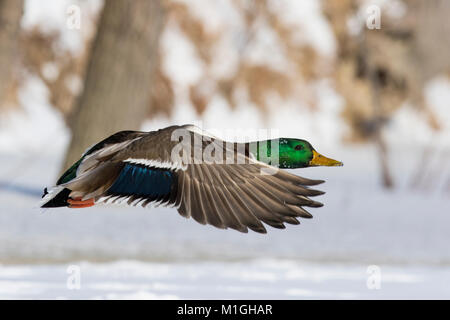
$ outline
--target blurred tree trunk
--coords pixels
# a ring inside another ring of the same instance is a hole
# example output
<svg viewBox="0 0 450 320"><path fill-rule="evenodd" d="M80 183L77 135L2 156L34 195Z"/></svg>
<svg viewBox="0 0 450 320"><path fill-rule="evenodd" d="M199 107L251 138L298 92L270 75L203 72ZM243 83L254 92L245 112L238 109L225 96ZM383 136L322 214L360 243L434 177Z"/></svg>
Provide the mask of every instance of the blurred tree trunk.
<svg viewBox="0 0 450 320"><path fill-rule="evenodd" d="M76 103L74 112L69 121L72 131L72 138L63 167L68 168L72 163L78 160L83 152L91 145L120 130L138 130L148 113L151 85L155 68L158 62L158 56L159 38L165 17L164 9L160 1L136 0L132 1L108 0L105 4L99 23L97 34L94 41L84 83L84 89Z"/></svg>
<svg viewBox="0 0 450 320"><path fill-rule="evenodd" d="M368 78L370 83L372 104L374 111L373 109L372 123L374 123L374 127L372 135L372 138L375 144L380 164L382 183L385 188L393 188L394 184L390 168L389 161L388 147L382 133L383 129L382 115L382 108L380 98L381 91L380 78L377 72L377 68L371 62L370 55L372 54L367 48L366 38L363 41L362 49L368 59L367 66Z"/></svg>
<svg viewBox="0 0 450 320"><path fill-rule="evenodd" d="M12 77L14 62L17 56L18 47L17 49L20 27L20 23L23 11L23 0L0 0L0 108L1 108L5 100L9 87L12 83Z"/></svg>

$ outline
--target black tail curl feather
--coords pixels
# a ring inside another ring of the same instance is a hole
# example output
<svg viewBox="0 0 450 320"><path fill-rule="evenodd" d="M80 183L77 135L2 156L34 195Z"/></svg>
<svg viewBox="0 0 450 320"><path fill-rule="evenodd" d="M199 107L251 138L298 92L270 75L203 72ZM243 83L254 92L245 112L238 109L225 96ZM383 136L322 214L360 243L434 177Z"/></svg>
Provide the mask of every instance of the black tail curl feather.
<svg viewBox="0 0 450 320"><path fill-rule="evenodd" d="M57 195L41 206L41 208L47 208L62 207L66 207L70 204L66 201L69 199L69 195L72 191L70 189L64 188L64 189L60 191ZM43 197L47 194L48 194L47 188L45 188Z"/></svg>

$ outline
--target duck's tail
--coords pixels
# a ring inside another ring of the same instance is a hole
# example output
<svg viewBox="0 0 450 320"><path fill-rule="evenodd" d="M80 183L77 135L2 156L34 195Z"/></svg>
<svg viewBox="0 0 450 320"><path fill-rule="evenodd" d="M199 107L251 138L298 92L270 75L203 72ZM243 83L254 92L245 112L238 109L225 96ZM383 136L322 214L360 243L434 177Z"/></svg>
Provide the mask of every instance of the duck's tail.
<svg viewBox="0 0 450 320"><path fill-rule="evenodd" d="M95 205L95 202L93 198L85 200L80 199L82 198L72 199L70 196L71 190L67 188L59 187L55 187L49 191L45 187L44 192L40 206L42 208L68 207L71 208L82 208L89 207Z"/></svg>
<svg viewBox="0 0 450 320"><path fill-rule="evenodd" d="M121 131L103 140L87 150L78 161L73 164L58 180L55 187L49 189L45 188L40 205L43 208L65 207L76 208L83 208L93 206L95 202L113 183L118 176L124 165L122 162L110 162L109 160L117 153L137 139L139 139L146 133L131 131Z"/></svg>
<svg viewBox="0 0 450 320"><path fill-rule="evenodd" d="M44 193L41 200L40 205L41 208L45 208L64 207L68 206L68 204L67 200L69 199L69 195L71 191L69 189L61 187L54 187L49 190L46 188L44 189Z"/></svg>

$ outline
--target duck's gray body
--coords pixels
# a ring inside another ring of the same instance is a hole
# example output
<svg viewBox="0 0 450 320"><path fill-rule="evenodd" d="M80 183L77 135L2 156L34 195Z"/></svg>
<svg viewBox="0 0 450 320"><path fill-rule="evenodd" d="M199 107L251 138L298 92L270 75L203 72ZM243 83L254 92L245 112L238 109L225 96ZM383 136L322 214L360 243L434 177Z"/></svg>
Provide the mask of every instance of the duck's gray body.
<svg viewBox="0 0 450 320"><path fill-rule="evenodd" d="M175 207L183 217L191 217L199 223L212 225L219 228L232 228L242 232L248 232L248 228L265 234L266 230L262 222L277 228L285 228L284 223L298 224L297 216L307 218L313 217L302 207L318 207L322 205L307 197L324 193L307 187L324 181L306 179L278 169L256 160L247 144L227 143L215 137L207 136L196 127L189 125L168 127L157 131L147 132L128 131L116 133L88 150L79 161L60 178L56 186L50 192L45 194L42 207L66 206L71 207L85 207L81 205L70 205L70 199L79 199L78 203L89 201L90 204L124 202L130 205L141 205L145 207L150 204ZM176 156L182 138L187 136L191 142L200 141L192 146L188 152L183 152L185 158ZM210 151L212 146L216 146L218 150L223 150L223 156ZM233 164L229 163L229 153L233 158ZM211 154L212 158L205 159L205 154Z"/></svg>

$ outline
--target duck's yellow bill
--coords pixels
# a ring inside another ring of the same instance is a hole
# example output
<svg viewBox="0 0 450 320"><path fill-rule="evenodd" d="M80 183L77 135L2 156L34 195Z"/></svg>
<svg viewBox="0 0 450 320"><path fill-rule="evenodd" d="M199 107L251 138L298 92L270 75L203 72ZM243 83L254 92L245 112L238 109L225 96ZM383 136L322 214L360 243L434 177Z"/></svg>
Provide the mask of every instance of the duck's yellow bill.
<svg viewBox="0 0 450 320"><path fill-rule="evenodd" d="M326 157L313 150L313 157L309 164L311 166L343 166L343 163L339 161L332 159Z"/></svg>

